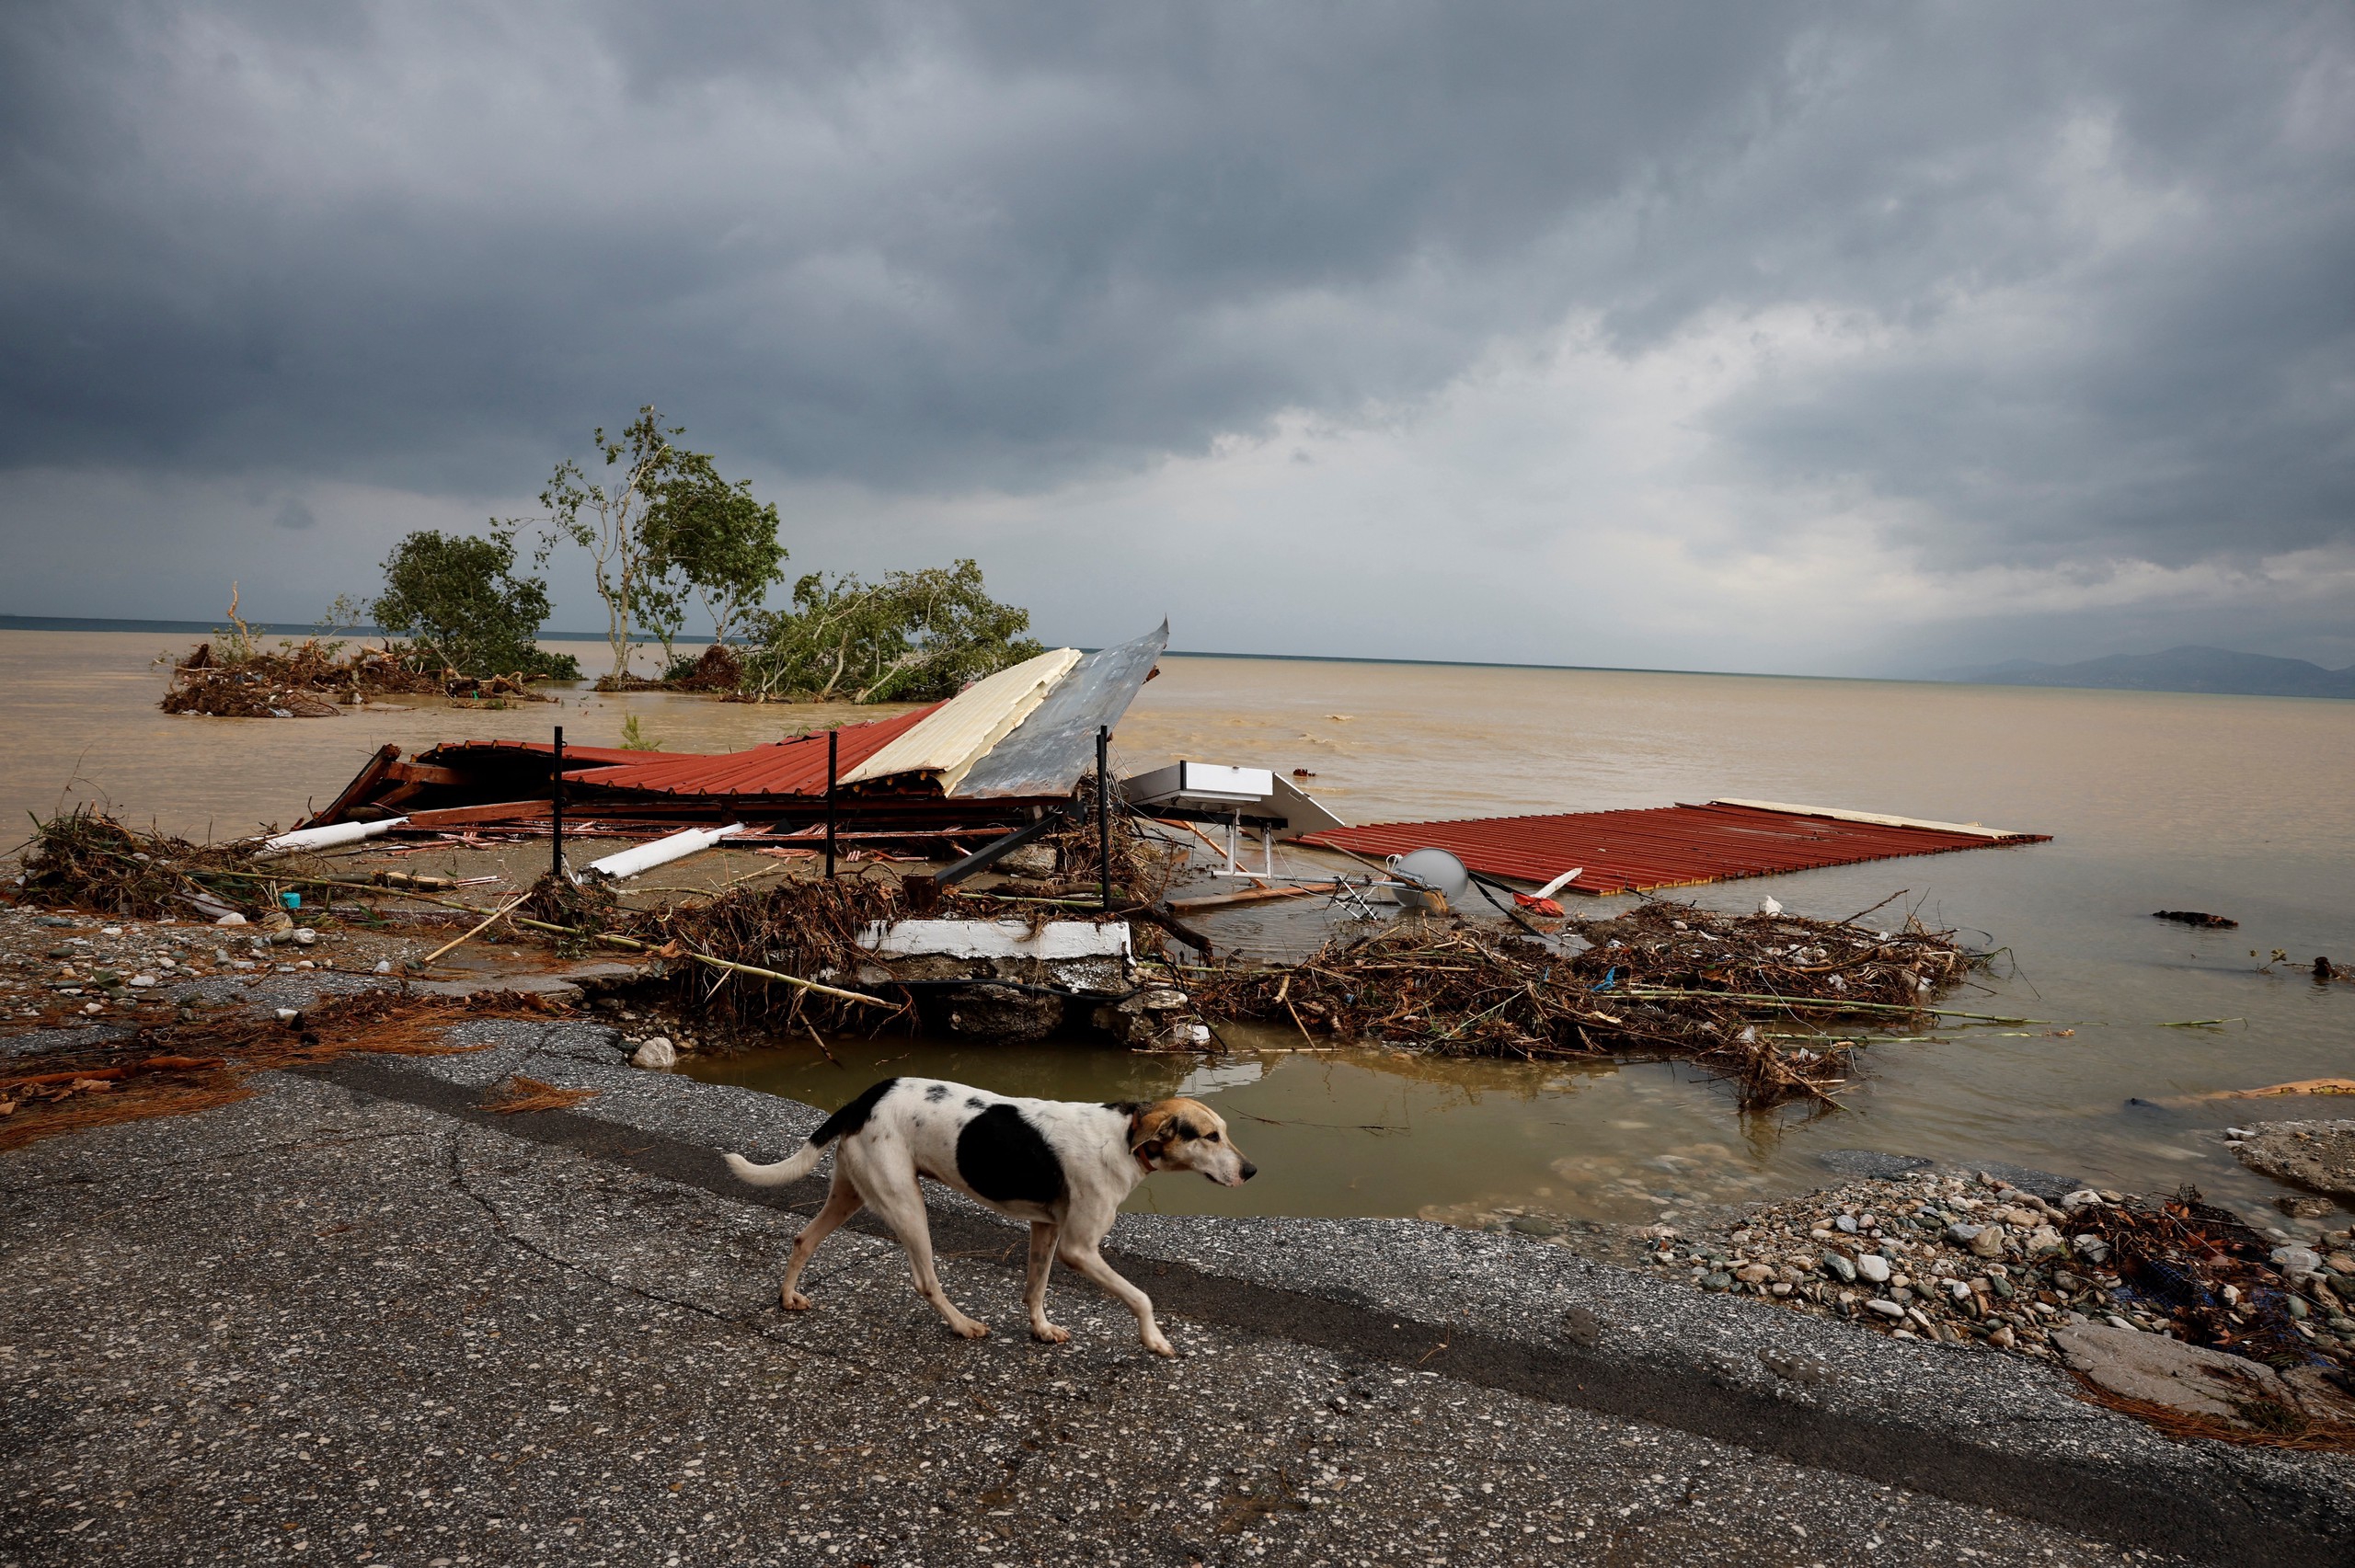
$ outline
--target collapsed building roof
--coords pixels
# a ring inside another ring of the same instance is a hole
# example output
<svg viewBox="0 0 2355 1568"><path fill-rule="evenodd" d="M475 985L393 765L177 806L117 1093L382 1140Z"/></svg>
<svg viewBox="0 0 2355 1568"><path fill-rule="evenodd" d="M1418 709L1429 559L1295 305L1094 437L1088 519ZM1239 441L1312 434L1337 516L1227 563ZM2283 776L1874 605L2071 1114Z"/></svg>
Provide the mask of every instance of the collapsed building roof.
<svg viewBox="0 0 2355 1568"><path fill-rule="evenodd" d="M1167 641L1166 622L1147 635L1092 654L1058 648L980 681L956 697L879 720L841 726L732 752L703 754L566 746L562 764L569 830L634 837L707 819L772 818L745 838L803 837L827 798L831 735L836 805L849 827L880 837L942 837L959 828L982 829L1030 817L1033 807L1067 799L1094 765L1096 731L1115 726L1153 670ZM550 741L493 740L442 744L404 761L397 747L384 747L329 806L302 826L405 817L402 834L453 830L544 831L554 808L555 748Z"/></svg>
<svg viewBox="0 0 2355 1568"><path fill-rule="evenodd" d="M1403 854L1426 846L1448 850L1476 872L1543 885L1575 868L1580 874L1565 885L1580 894L1609 895L1961 850L2048 841L2046 835L1832 808L1719 799L1702 805L1436 822L1389 823L1327 830L1305 836L1302 842L1369 855Z"/></svg>

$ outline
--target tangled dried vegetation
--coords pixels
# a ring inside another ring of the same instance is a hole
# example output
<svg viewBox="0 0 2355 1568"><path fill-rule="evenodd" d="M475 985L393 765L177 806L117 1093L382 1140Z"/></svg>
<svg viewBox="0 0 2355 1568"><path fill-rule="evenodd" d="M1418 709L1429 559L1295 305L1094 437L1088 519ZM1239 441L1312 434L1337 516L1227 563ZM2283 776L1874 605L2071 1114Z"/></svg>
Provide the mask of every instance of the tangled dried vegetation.
<svg viewBox="0 0 2355 1568"><path fill-rule="evenodd" d="M603 692L667 691L722 694L737 694L743 683L743 665L741 657L729 646L715 643L691 661L680 659L661 678L649 678L633 674L600 676L594 683L594 690Z"/></svg>
<svg viewBox="0 0 2355 1568"><path fill-rule="evenodd" d="M704 1017L724 1030L757 1027L873 1031L900 1014L895 1009L862 1008L830 993L794 984L790 979L828 980L855 967L859 953L856 935L870 923L900 918L906 912L896 880L849 876L732 888L707 899L638 910L623 904L606 887L571 886L544 876L533 890L522 911L569 944L639 947L654 956L647 972L663 987L671 1005L685 1013Z"/></svg>
<svg viewBox="0 0 2355 1568"><path fill-rule="evenodd" d="M259 911L269 899L250 844L200 845L167 834L138 832L97 808L84 806L40 823L20 854L25 880L20 895L29 902L88 910L133 918L186 917L200 899L241 912Z"/></svg>
<svg viewBox="0 0 2355 1568"><path fill-rule="evenodd" d="M1983 963L1952 938L1909 922L1898 933L1786 915L1724 915L1686 905L1655 901L1580 928L1579 950L1464 924L1403 921L1371 936L1334 942L1295 966L1262 968L1228 966L1191 972L1194 995L1209 1018L1294 1024L1304 1036L1387 1039L1452 1055L1566 1058L1638 1050L1681 1055L1738 1081L1746 1109L1798 1098L1829 1099L1849 1077L1855 1040L1835 1037L1830 1026L1863 1020L1876 1030L1924 1023L1935 1000Z"/></svg>
<svg viewBox="0 0 2355 1568"><path fill-rule="evenodd" d="M226 1015L142 1028L128 1039L38 1059L39 1072L0 1077L0 1152L57 1134L122 1122L184 1114L241 1100L254 1093L243 1082L250 1073L321 1063L355 1052L419 1055L459 1054L482 1047L449 1045L443 1037L450 1025L469 1018L536 1016L549 1010L541 999L501 993L454 999L373 991L329 999L288 1021Z"/></svg>
<svg viewBox="0 0 2355 1568"><path fill-rule="evenodd" d="M2318 1253L2303 1260L2229 1211L2203 1202L2197 1187L2187 1187L2171 1197L2121 1196L2118 1202L2079 1206L2072 1210L2077 1235L2097 1238L2099 1248L2073 1239L2073 1245L2122 1305L2191 1343L2231 1352L2284 1369L2316 1362L2355 1368L2355 1327L2347 1315L2349 1303L2337 1293L2350 1287L2343 1253L2327 1262ZM2315 1318L2329 1330L2317 1333Z"/></svg>
<svg viewBox="0 0 2355 1568"><path fill-rule="evenodd" d="M623 904L609 887L539 881L518 913L519 922L581 948L621 947L651 955L647 973L679 1015L698 1017L726 1038L730 1034L854 1032L870 1035L917 1024L912 992L884 984L867 1001L848 994L867 955L858 940L869 927L907 918L915 911L911 892L931 893L925 877L852 876L730 887L710 898L640 909ZM1124 818L1115 818L1110 838L1115 902L1110 911L1098 906L1100 842L1094 822L1069 822L1037 841L1042 881L1011 896L954 888L925 899L923 914L933 918L1029 921L1134 920L1138 953L1159 952L1164 925L1184 929L1155 906L1176 865Z"/></svg>
<svg viewBox="0 0 2355 1568"><path fill-rule="evenodd" d="M356 704L370 696L427 694L470 699L548 700L531 691L528 677L520 673L477 678L451 669L427 669L412 647L364 647L345 655L342 643L312 638L268 651L247 642L225 653L204 642L174 665L171 684L159 704L165 712L235 717L334 717L338 702Z"/></svg>

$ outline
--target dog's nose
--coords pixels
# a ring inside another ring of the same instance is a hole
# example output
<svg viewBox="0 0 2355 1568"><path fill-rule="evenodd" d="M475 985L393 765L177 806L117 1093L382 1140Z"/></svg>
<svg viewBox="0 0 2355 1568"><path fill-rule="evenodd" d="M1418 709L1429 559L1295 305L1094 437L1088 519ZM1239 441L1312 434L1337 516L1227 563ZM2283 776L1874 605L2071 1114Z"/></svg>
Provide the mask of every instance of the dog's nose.
<svg viewBox="0 0 2355 1568"><path fill-rule="evenodd" d="M1257 1168L1255 1164L1246 1159L1241 1165L1240 1173L1242 1180L1248 1181L1256 1174Z"/></svg>

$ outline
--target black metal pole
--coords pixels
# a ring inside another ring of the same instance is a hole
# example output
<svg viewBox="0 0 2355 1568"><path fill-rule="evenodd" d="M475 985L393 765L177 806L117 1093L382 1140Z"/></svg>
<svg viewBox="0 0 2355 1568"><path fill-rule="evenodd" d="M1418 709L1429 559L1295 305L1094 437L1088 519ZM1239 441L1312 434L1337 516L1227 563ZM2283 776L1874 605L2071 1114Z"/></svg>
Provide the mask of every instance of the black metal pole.
<svg viewBox="0 0 2355 1568"><path fill-rule="evenodd" d="M830 729L828 736L828 763L825 805L825 876L830 880L835 876L836 861L836 806L838 773L839 729Z"/></svg>
<svg viewBox="0 0 2355 1568"><path fill-rule="evenodd" d="M564 875L563 843L564 757L564 728L559 725L555 727L553 746L551 818L553 833L552 875L561 882Z"/></svg>
<svg viewBox="0 0 2355 1568"><path fill-rule="evenodd" d="M1112 898L1109 856L1110 853L1109 763L1109 727L1099 727L1097 741L1097 810L1098 829L1102 907L1109 911L1112 907Z"/></svg>

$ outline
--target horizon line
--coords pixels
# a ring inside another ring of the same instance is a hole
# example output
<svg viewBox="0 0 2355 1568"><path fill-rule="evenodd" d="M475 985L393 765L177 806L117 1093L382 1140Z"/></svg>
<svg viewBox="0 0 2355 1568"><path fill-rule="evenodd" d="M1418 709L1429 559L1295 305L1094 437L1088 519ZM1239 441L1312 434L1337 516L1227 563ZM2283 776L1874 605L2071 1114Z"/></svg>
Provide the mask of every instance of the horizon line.
<svg viewBox="0 0 2355 1568"><path fill-rule="evenodd" d="M1742 671L1652 667L1561 664L1529 661L1428 658L1374 656L1267 653L1243 651L1167 648L1162 657L1174 658L1397 665L1419 667L1552 670L1578 672L1686 674L1731 678L1888 681L1920 683L1964 683L1932 676L1818 675L1772 671ZM0 630L38 630L208 635L224 630L213 622L152 618L51 616L0 613ZM316 624L247 622L258 635L276 636L387 636L385 630L378 626L323 627ZM609 641L605 633L549 630L536 634L537 640L600 644ZM674 646L709 643L710 639L699 634L674 638ZM658 646L661 639L641 631L633 640L647 646ZM1099 651L1073 643L1082 652Z"/></svg>

